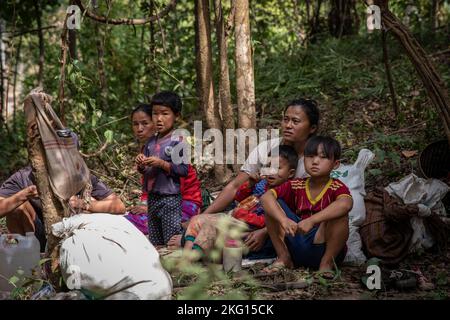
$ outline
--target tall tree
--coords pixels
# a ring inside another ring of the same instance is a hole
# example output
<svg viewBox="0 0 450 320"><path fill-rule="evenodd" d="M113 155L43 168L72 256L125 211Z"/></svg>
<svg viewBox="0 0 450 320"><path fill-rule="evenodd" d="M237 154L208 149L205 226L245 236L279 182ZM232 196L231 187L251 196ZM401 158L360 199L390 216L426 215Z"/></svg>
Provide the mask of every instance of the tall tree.
<svg viewBox="0 0 450 320"><path fill-rule="evenodd" d="M215 102L214 93L213 76L212 53L210 17L209 0L195 0L195 36L196 62L197 84L197 89L200 105L204 113L207 124L209 128L221 130L222 128L218 106ZM225 182L227 179L225 166L216 164L214 168L214 172L216 180L221 183Z"/></svg>
<svg viewBox="0 0 450 320"><path fill-rule="evenodd" d="M225 27L222 4L222 0L214 0L216 23L216 32L219 51L219 62L220 66L219 81L219 93L223 122L223 129L235 129L234 116L232 106L229 75L228 52L228 43L227 45L228 38L227 31ZM234 13L233 7L230 15L232 16Z"/></svg>
<svg viewBox="0 0 450 320"><path fill-rule="evenodd" d="M68 30L68 38L69 54L69 58L72 60L77 60L77 34L76 29L71 28L71 29ZM72 0L70 2L71 5L74 5L76 1Z"/></svg>
<svg viewBox="0 0 450 320"><path fill-rule="evenodd" d="M209 0L196 0L195 4L195 8L196 50L197 87L198 95L202 109L204 113L207 124L210 128L220 129L221 127L218 110L215 106L214 99L213 70L212 59L211 30L210 23L210 15Z"/></svg>
<svg viewBox="0 0 450 320"><path fill-rule="evenodd" d="M45 51L43 33L42 28L42 24L41 20L42 16L42 11L40 1L36 1L34 2L35 10L35 14L38 30L37 30L39 41L39 61L38 82L38 86L42 87L43 85L44 66L45 60Z"/></svg>
<svg viewBox="0 0 450 320"><path fill-rule="evenodd" d="M98 22L94 21L94 29L96 37L97 55L97 64L99 80L100 90L100 98L102 110L106 111L108 108L108 102L107 100L108 92L106 74L105 70L104 57L104 47L105 33L103 27ZM93 11L96 12L98 8L97 0L93 1L93 7L94 7Z"/></svg>
<svg viewBox="0 0 450 320"><path fill-rule="evenodd" d="M3 37L3 19L0 19L0 125L5 125L6 127L6 123L3 117L4 99L4 66L3 68L4 62L4 58Z"/></svg>
<svg viewBox="0 0 450 320"><path fill-rule="evenodd" d="M356 5L355 0L331 0L331 9L328 16L328 23L330 34L337 38L347 35L353 34L357 31L358 25L358 20L352 16L352 11L353 13Z"/></svg>
<svg viewBox="0 0 450 320"><path fill-rule="evenodd" d="M244 129L255 128L256 126L255 90L254 81L254 74L252 56L251 36L249 14L249 0L235 0L235 49L236 81L237 103L239 112L238 119L239 127Z"/></svg>

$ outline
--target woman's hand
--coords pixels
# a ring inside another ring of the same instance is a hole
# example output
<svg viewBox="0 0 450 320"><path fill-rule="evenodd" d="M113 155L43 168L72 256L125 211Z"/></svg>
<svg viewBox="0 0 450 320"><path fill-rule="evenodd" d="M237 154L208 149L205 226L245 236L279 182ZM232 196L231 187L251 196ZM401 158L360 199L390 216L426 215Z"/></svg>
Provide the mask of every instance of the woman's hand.
<svg viewBox="0 0 450 320"><path fill-rule="evenodd" d="M251 250L249 251L257 251L261 250L266 240L268 235L266 227L262 229L260 229L250 232L244 241L245 245Z"/></svg>

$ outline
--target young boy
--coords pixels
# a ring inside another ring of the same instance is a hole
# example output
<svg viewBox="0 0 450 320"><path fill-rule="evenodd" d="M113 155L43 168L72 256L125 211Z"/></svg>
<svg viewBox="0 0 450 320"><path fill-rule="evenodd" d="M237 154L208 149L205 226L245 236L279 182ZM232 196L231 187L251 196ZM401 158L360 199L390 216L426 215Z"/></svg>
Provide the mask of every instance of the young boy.
<svg viewBox="0 0 450 320"><path fill-rule="evenodd" d="M283 145L279 147L278 159L279 163L278 170L273 174L264 177L259 182L253 181L242 185L235 196L235 200L239 202L238 206L234 209L232 214L233 218L245 222L251 232L245 237L244 242L251 251L257 251L262 248L267 237L267 231L265 228L264 213L258 199L270 188L273 188L294 177L296 168L298 164L298 154L291 146ZM185 247L186 250L196 249L204 253L208 253L213 247L217 237L217 227L218 220L224 215L218 214L201 214L193 217L187 229L185 238L186 242ZM255 235L260 234L261 238Z"/></svg>
<svg viewBox="0 0 450 320"><path fill-rule="evenodd" d="M353 202L348 188L339 180L330 178L331 171L339 166L339 161L341 150L339 143L331 137L315 136L308 140L304 151L306 172L311 176L308 178L294 179L270 190L263 195L261 199L262 205L266 214L266 226L278 257L275 262L263 271L268 272L276 272L283 268L290 268L302 266L316 268L332 277L335 263L340 263L344 259L346 251L345 246L348 236L348 212L352 209ZM327 241L331 238L337 239L336 244L327 246ZM277 198L281 206L277 204Z"/></svg>
<svg viewBox="0 0 450 320"><path fill-rule="evenodd" d="M154 95L151 102L152 110L152 120L156 129L157 134L149 139L144 147L143 154L138 155L136 159L139 172L144 173L144 190L148 192L148 220L149 238L152 244L156 246L166 245L171 237L182 232L182 213L180 187L180 177L186 177L188 172L188 165L185 161L178 163L173 163L174 151L174 147L181 142L181 138L179 139L172 137L175 122L181 113L182 103L178 95L172 92L161 92ZM180 157L184 156L180 153Z"/></svg>

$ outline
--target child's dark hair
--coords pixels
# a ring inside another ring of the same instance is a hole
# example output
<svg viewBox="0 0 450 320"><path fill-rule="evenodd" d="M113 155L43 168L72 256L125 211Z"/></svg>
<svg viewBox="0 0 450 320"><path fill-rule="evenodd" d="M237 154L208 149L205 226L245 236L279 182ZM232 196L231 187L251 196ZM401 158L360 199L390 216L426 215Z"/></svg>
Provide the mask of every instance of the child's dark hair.
<svg viewBox="0 0 450 320"><path fill-rule="evenodd" d="M152 105L151 105L147 103L139 103L133 110L131 113L131 119L136 112L143 112L147 114L151 119L152 115Z"/></svg>
<svg viewBox="0 0 450 320"><path fill-rule="evenodd" d="M325 136L314 136L309 138L306 144L304 152L305 157L312 156L316 156L318 153L319 146L322 145L324 154L325 154L326 158L330 159L334 161L340 159L341 153L341 147L338 141L331 137Z"/></svg>
<svg viewBox="0 0 450 320"><path fill-rule="evenodd" d="M297 106L302 108L302 109L306 114L309 120L311 126L316 126L317 129L319 125L320 113L317 104L315 100L299 98L299 99L292 100L286 107L284 111L284 114L290 106Z"/></svg>
<svg viewBox="0 0 450 320"><path fill-rule="evenodd" d="M181 113L182 107L182 103L181 99L176 93L169 91L162 91L160 92L155 94L152 98L151 102L151 106L158 105L164 106L169 108L176 114L177 114Z"/></svg>
<svg viewBox="0 0 450 320"><path fill-rule="evenodd" d="M290 169L296 169L298 165L298 154L292 146L286 145L280 145L279 148L279 157L281 157L287 160Z"/></svg>

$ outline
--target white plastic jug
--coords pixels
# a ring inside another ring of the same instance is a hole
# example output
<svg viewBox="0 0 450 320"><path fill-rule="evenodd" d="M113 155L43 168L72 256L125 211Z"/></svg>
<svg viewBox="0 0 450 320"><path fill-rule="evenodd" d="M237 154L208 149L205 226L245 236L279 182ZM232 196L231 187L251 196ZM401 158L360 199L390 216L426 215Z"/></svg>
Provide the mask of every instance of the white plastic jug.
<svg viewBox="0 0 450 320"><path fill-rule="evenodd" d="M18 269L22 269L24 272L24 276L31 276L32 270L38 268L40 257L40 245L38 240L35 236L33 232L29 232L24 236L17 234L4 234L0 235L0 291L11 291L15 286L8 282L12 276L16 275Z"/></svg>
<svg viewBox="0 0 450 320"><path fill-rule="evenodd" d="M242 262L243 248L237 240L227 240L223 249L223 270L226 272L239 272L242 268Z"/></svg>

